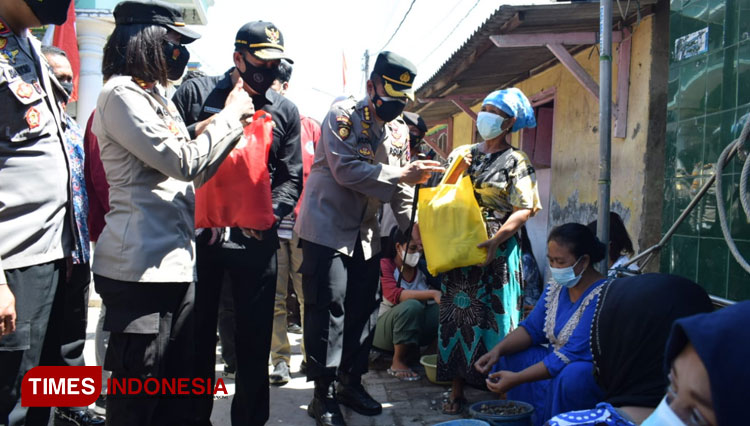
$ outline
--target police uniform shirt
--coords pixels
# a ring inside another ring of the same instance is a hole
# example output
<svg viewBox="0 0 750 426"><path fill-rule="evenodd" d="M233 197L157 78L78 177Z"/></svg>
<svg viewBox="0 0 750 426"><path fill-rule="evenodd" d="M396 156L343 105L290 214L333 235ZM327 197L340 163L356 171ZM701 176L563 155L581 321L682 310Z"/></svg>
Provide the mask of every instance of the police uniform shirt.
<svg viewBox="0 0 750 426"><path fill-rule="evenodd" d="M42 55L38 41L28 33L24 36L15 36L5 22L0 19L0 283L5 282L3 269L14 269L49 262L64 257L70 251L70 219L68 212L70 181L67 156L64 147L60 105L51 94L54 80Z"/></svg>
<svg viewBox="0 0 750 426"><path fill-rule="evenodd" d="M298 110L294 103L270 88L264 96L257 95L252 97L256 110L264 110L270 114L275 124L273 132L273 141L268 158L268 164L271 180L273 210L276 216L283 218L292 212L302 191L302 169L300 133L300 118ZM226 99L234 86L231 79L232 68L222 75L201 77L188 80L179 87L172 99L193 137L195 130L195 125L219 112L224 108Z"/></svg>
<svg viewBox="0 0 750 426"><path fill-rule="evenodd" d="M377 213L382 203L389 202L400 215L408 220L408 208L402 207L412 201L407 186L399 183L402 167L408 160L405 125L400 121L385 124L377 122L366 98L358 102L350 98L334 104L323 123L313 165L306 184L307 188L301 210L305 212L297 221L295 230L302 239L334 249L349 256L353 255L358 239L362 246L365 259L371 258L380 251L380 232Z"/></svg>

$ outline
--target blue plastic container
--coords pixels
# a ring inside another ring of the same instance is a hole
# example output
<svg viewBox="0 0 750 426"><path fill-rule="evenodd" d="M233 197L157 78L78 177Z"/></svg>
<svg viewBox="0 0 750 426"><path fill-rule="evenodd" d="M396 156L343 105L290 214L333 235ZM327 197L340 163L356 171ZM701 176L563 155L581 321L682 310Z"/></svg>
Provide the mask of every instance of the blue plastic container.
<svg viewBox="0 0 750 426"><path fill-rule="evenodd" d="M490 426L490 424L485 421L474 419L458 419L436 424L433 426Z"/></svg>
<svg viewBox="0 0 750 426"><path fill-rule="evenodd" d="M475 403L470 406L469 411L472 418L483 420L487 422L492 426L532 426L532 417L534 413L534 407L527 403L519 401L507 400L490 400ZM509 416L504 416L484 413L480 412L480 407L485 405L490 406L504 406L511 404L516 404L524 407L525 411L521 414Z"/></svg>

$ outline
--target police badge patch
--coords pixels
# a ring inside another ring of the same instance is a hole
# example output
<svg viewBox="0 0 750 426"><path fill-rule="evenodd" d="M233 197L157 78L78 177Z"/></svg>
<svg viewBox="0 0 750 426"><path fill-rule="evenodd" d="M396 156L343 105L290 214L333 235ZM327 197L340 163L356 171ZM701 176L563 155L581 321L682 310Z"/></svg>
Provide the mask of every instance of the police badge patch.
<svg viewBox="0 0 750 426"><path fill-rule="evenodd" d="M349 117L345 116L336 116L337 124L337 129L339 137L343 140L348 138L351 132L352 122Z"/></svg>

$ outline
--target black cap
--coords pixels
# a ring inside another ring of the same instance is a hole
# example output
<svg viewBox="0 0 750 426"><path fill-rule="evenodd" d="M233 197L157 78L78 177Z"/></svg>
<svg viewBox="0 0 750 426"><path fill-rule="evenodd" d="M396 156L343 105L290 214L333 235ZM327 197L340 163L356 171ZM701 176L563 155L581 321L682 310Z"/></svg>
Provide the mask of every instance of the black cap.
<svg viewBox="0 0 750 426"><path fill-rule="evenodd" d="M182 37L181 43L186 44L190 43L201 37L199 34L187 28L180 10L171 4L163 1L155 0L147 2L143 1L128 0L118 3L113 12L116 25L143 24L154 24L166 27L180 34Z"/></svg>
<svg viewBox="0 0 750 426"><path fill-rule="evenodd" d="M247 23L240 28L236 35L235 44L236 48L242 47L248 49L252 55L262 60L267 61L285 59L290 63L294 63L291 59L287 57L285 53L283 36L276 26L272 22L258 21Z"/></svg>
<svg viewBox="0 0 750 426"><path fill-rule="evenodd" d="M385 90L388 96L393 97L406 97L413 101L414 99L414 91L413 84L416 73L416 66L411 62L405 58L392 52L382 51L377 58L372 73L382 78Z"/></svg>
<svg viewBox="0 0 750 426"><path fill-rule="evenodd" d="M425 122L419 114L413 112L407 111L403 111L403 117L407 125L413 125L417 127L422 132L426 133L428 129Z"/></svg>

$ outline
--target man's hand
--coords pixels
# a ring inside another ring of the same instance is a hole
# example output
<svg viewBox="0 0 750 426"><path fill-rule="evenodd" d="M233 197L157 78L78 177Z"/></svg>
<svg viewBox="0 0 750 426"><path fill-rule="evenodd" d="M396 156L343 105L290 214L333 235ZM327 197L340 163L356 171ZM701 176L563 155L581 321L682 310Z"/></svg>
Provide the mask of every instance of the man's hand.
<svg viewBox="0 0 750 426"><path fill-rule="evenodd" d="M432 290L433 299L435 302L435 303L439 305L441 301L441 297L442 295L441 291L437 290Z"/></svg>
<svg viewBox="0 0 750 426"><path fill-rule="evenodd" d="M13 333L15 330L16 317L15 300L14 296L7 284L0 284L0 338L5 335Z"/></svg>
<svg viewBox="0 0 750 426"><path fill-rule="evenodd" d="M248 228L241 228L243 235L249 238L254 238L260 241L264 240L263 239L262 231L260 231Z"/></svg>
<svg viewBox="0 0 750 426"><path fill-rule="evenodd" d="M445 172L445 168L441 167L439 162L430 160L419 160L410 163L402 169L400 180L401 183L405 183L412 185L425 183L433 172Z"/></svg>
<svg viewBox="0 0 750 426"><path fill-rule="evenodd" d="M243 125L247 125L252 121L252 117L255 112L254 105L251 96L243 89L243 82L240 77L225 101L225 108L236 110L240 114Z"/></svg>

